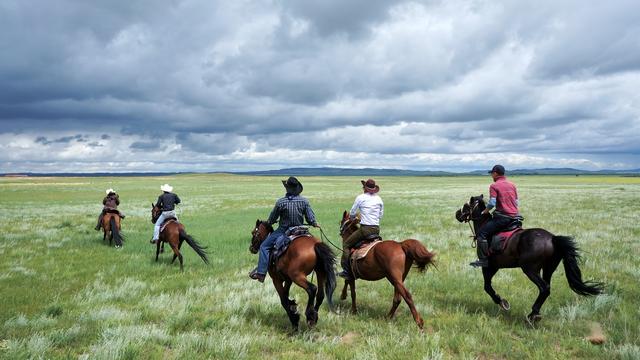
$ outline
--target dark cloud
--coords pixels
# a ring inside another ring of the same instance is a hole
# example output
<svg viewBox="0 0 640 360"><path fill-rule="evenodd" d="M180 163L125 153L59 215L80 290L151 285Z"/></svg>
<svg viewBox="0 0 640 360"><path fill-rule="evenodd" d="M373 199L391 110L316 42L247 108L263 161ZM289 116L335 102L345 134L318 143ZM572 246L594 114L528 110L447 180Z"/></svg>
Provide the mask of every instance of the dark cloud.
<svg viewBox="0 0 640 360"><path fill-rule="evenodd" d="M3 162L76 161L101 161L101 156L136 161L143 157L146 164L174 159L189 160L194 167L213 162L241 167L256 163L275 164L274 153L305 154L321 162L342 164L342 154L368 153L389 156L385 161L402 163L408 157L440 164L438 159L453 155L463 164L474 152L519 154L527 161L538 161L542 153L550 163L567 154L603 161L605 153L640 168L636 135L640 129L640 50L637 1L627 0L585 6L579 1L499 2L449 1L334 1L309 2L289 0L269 2L174 1L113 1L91 5L68 0L33 4L9 0L0 5L0 115ZM303 164L304 158L287 157L292 163ZM353 165L366 161L356 156Z"/></svg>

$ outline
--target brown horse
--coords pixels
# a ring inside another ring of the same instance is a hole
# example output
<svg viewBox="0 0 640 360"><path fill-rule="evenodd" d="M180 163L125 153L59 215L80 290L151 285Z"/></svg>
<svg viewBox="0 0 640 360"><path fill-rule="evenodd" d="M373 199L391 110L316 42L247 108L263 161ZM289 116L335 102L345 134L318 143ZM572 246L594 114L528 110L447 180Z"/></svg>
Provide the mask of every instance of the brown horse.
<svg viewBox="0 0 640 360"><path fill-rule="evenodd" d="M541 319L540 310L545 301L550 294L551 277L561 261L563 262L566 276L571 290L582 296L597 295L603 292L603 283L590 281L584 282L578 264L579 250L574 241L571 237L555 235L541 228L531 228L516 233L508 239L506 247L500 254L496 254L489 257L489 266L482 268L484 280L484 290L489 294L493 301L506 311L510 310L510 304L496 293L491 284L492 277L502 268L515 268L520 267L525 274L539 289L539 294L532 307L531 313L526 316L526 320L531 326ZM462 208L456 212L456 219L460 222L473 222L473 233L476 234L482 225L491 218L492 214L482 214L486 207L482 194L481 196L471 197L469 203L464 204ZM542 277L539 275L542 269Z"/></svg>
<svg viewBox="0 0 640 360"><path fill-rule="evenodd" d="M173 263L177 257L180 262L180 270L183 271L183 257L180 251L183 241L186 241L207 265L209 263L206 250L206 247L201 246L196 240L186 233L184 225L178 222L174 219L168 219L165 223L169 222L160 233L159 241L157 242L156 259L157 263L162 243L169 243L174 253L171 263ZM160 208L152 204L151 217L151 222L155 224L162 212Z"/></svg>
<svg viewBox="0 0 640 360"><path fill-rule="evenodd" d="M394 288L394 294L391 308L387 316L392 319L402 299L408 304L413 317L421 331L423 330L423 320L415 307L411 294L404 285L404 281L414 261L419 271L423 271L428 266L433 266L435 253L429 252L422 243L414 239L408 239L401 242L386 240L373 247L364 258L357 261L357 269L353 269L355 276L345 282L341 296L342 300L346 299L347 287L350 287L352 303L351 308L352 313L357 313L356 301L355 278L374 281L386 278ZM351 220L347 211L344 211L340 226L340 234L344 242L358 228L359 219Z"/></svg>
<svg viewBox="0 0 640 360"><path fill-rule="evenodd" d="M268 271L280 299L281 304L285 310L293 327L297 331L300 317L295 300L289 299L289 293L292 282L296 284L305 290L309 296L305 313L308 326L312 327L318 322L318 311L324 299L326 290L330 310L333 306L332 298L336 285L336 280L334 270L335 256L329 247L314 236L302 236L292 241L285 253L279 258L275 264L270 264ZM256 254L262 243L273 230L272 226L266 221L257 220L253 230L251 244L249 248L251 253ZM317 272L318 286L308 281L307 276L313 271Z"/></svg>
<svg viewBox="0 0 640 360"><path fill-rule="evenodd" d="M113 240L116 243L115 248L122 248L123 237L124 238L120 231L121 231L121 218L119 212L116 210L112 211L108 210L107 211L102 218L103 242L106 241L107 236L109 236L109 245L111 245Z"/></svg>

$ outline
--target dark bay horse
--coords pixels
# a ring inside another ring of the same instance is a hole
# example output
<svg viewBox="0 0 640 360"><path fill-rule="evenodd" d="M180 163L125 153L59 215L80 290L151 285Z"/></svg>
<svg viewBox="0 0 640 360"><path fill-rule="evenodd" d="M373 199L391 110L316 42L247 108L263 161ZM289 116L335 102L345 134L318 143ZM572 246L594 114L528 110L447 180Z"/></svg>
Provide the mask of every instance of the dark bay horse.
<svg viewBox="0 0 640 360"><path fill-rule="evenodd" d="M122 243L124 239L123 235L121 233L121 218L117 210L111 211L107 210L107 211L102 218L103 242L106 241L107 236L109 236L109 245L111 245L113 240L115 242L115 247L118 248L122 247Z"/></svg>
<svg viewBox="0 0 640 360"><path fill-rule="evenodd" d="M510 306L507 300L500 297L491 286L492 278L500 268L521 268L525 275L539 288L539 294L532 307L531 313L526 316L527 323L533 325L541 319L540 310L545 301L550 294L551 277L561 261L563 262L566 276L570 287L576 294L587 296L602 294L604 286L602 282L583 281L581 271L578 264L579 250L573 238L566 236L558 236L540 228L531 228L516 233L509 239L506 247L502 253L489 256L489 267L482 268L484 280L484 290L491 296L492 300L504 310L509 310ZM481 196L471 197L469 202L456 212L456 219L461 222L473 222L473 233L477 234L479 228L491 218L492 214L481 214L486 207L482 194Z"/></svg>
<svg viewBox="0 0 640 360"><path fill-rule="evenodd" d="M300 317L295 300L289 299L289 293L292 282L305 290L308 295L308 300L305 312L308 326L312 327L318 322L318 311L325 297L325 290L330 308L333 307L332 297L336 286L336 279L334 271L335 257L329 246L313 236L303 236L292 241L285 253L279 258L274 266L270 264L268 271L280 299L281 305L285 310L295 331L297 331ZM257 220L254 228L251 233L252 237L249 249L251 253L256 254L267 236L274 231L272 226L266 221ZM317 274L318 286L308 281L307 277L313 270Z"/></svg>
<svg viewBox="0 0 640 360"><path fill-rule="evenodd" d="M167 220L172 222L167 224L161 232L157 243L156 258L156 262L158 261L158 257L160 252L161 244L166 242L170 245L174 253L171 263L173 263L177 257L180 262L180 270L183 271L183 257L180 250L183 241L186 241L207 265L209 263L206 250L206 247L201 246L196 240L186 233L184 225L174 220ZM152 204L151 217L151 222L155 224L162 212L160 208Z"/></svg>
<svg viewBox="0 0 640 360"><path fill-rule="evenodd" d="M404 281L414 262L419 271L423 271L429 266L433 266L435 253L429 252L425 246L419 241L414 239L408 239L401 242L390 240L383 241L371 249L363 259L357 261L357 269L353 269L357 278L374 281L386 278L394 288L394 294L391 308L388 314L389 319L393 317L402 299L407 303L413 317L421 331L423 330L423 320L415 307L411 294L405 286ZM350 220L348 211L344 211L340 226L340 234L343 240L347 239L358 227L359 219ZM351 309L352 313L357 313L355 278L346 281L341 296L342 300L346 299L346 288L350 286L352 303Z"/></svg>

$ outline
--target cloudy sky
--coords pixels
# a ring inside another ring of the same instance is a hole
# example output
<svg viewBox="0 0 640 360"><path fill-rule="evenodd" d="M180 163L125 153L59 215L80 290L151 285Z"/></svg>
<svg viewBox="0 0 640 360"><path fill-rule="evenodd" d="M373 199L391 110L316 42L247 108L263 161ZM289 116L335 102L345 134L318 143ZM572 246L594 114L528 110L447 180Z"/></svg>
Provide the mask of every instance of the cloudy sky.
<svg viewBox="0 0 640 360"><path fill-rule="evenodd" d="M3 0L0 6L0 172L197 171L276 169L286 167L374 167L460 171L483 169L500 162L508 168L569 167L584 169L640 169L640 4L637 0L585 1L507 1L257 0L253 1L169 0L112 0L108 1L62 0Z"/></svg>

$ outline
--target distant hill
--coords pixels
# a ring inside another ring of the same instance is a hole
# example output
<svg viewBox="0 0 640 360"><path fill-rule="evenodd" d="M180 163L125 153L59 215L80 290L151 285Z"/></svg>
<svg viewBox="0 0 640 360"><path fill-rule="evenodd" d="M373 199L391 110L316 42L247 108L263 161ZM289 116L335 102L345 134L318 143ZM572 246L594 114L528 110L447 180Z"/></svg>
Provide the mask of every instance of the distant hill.
<svg viewBox="0 0 640 360"><path fill-rule="evenodd" d="M460 173L441 171L427 171L395 169L361 168L341 168L322 167L318 168L288 168L275 170L232 172L208 172L212 173L225 173L241 175L268 176L361 176L366 177L389 176L469 176L486 175L488 170L478 170ZM640 176L640 169L618 170L606 170L592 171L569 168L542 168L538 169L524 169L508 170L506 175L607 175L630 176ZM191 174L187 172L145 172L111 173L106 172L94 173L28 173L5 173L0 176L11 177L23 177L27 176L36 177L120 177L167 176L185 174Z"/></svg>

